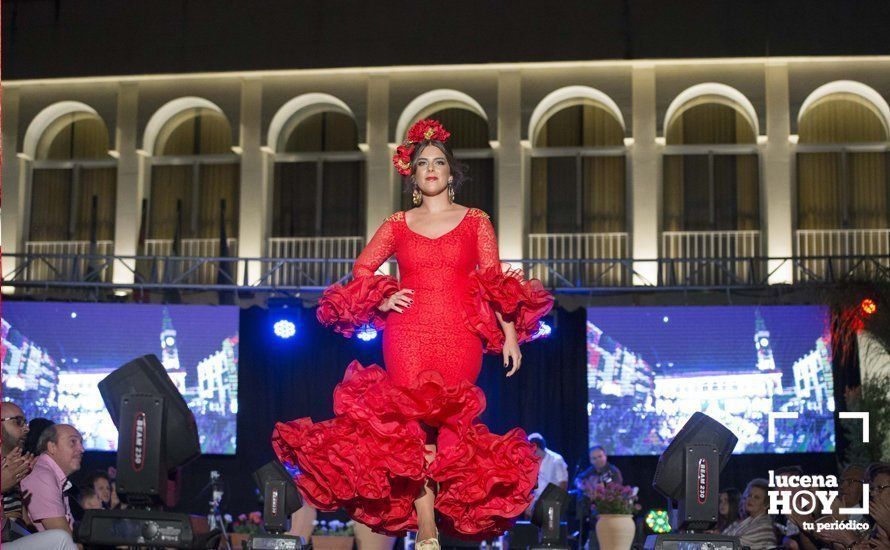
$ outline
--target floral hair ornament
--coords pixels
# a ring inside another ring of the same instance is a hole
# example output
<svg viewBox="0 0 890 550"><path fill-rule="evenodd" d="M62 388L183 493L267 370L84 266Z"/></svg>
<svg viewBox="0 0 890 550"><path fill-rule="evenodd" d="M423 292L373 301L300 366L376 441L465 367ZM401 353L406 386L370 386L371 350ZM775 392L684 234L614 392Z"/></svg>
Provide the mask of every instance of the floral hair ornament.
<svg viewBox="0 0 890 550"><path fill-rule="evenodd" d="M411 157L415 150L416 144L428 140L433 140L444 142L450 137L451 133L446 130L439 121L431 119L424 119L416 122L408 131L407 136L403 143L396 148L396 152L393 156L393 163L399 173L404 176L410 175L411 171L410 161Z"/></svg>

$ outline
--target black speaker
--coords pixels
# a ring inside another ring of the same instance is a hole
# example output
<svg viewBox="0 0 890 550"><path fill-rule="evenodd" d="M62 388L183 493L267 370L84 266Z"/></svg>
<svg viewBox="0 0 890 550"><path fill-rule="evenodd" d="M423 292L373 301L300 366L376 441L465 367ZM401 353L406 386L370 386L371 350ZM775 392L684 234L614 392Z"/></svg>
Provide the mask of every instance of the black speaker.
<svg viewBox="0 0 890 550"><path fill-rule="evenodd" d="M168 375L164 367L155 355L145 355L126 364L111 373L98 384L105 405L117 427L120 431L119 419L121 400L124 395L136 393L157 395L165 400L166 413L164 439L166 448L163 462L169 468L181 467L200 456L201 452L196 422L184 399Z"/></svg>

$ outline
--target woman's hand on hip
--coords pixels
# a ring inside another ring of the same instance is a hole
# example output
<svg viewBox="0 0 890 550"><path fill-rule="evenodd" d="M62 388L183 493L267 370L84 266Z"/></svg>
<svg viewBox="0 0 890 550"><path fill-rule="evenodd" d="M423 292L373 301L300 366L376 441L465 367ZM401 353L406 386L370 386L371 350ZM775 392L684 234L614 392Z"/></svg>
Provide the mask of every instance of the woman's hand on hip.
<svg viewBox="0 0 890 550"><path fill-rule="evenodd" d="M378 309L382 312L386 312L393 310L399 313L402 313L404 309L410 306L413 302L413 289L401 289L384 300L378 305Z"/></svg>

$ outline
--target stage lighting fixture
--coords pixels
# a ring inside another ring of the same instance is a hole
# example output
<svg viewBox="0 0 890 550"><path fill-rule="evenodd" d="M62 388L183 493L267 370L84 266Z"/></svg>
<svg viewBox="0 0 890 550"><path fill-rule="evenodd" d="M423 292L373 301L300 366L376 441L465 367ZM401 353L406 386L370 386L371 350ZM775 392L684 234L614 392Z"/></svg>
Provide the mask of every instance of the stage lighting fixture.
<svg viewBox="0 0 890 550"><path fill-rule="evenodd" d="M550 482L540 496L534 506L531 519L531 523L540 529L539 542L538 548L561 549L568 549L565 525L561 520L562 514L568 509L570 501L569 492Z"/></svg>
<svg viewBox="0 0 890 550"><path fill-rule="evenodd" d="M372 326L368 324L365 324L358 330L356 334L359 339L363 341L368 342L374 339L378 336L378 331Z"/></svg>
<svg viewBox="0 0 890 550"><path fill-rule="evenodd" d="M303 548L308 548L305 541L300 537L282 534L287 528L287 523L291 515L302 506L302 501L293 479L279 461L271 461L253 473L253 479L263 494L264 509L263 516L265 529L268 533L252 535L247 547L251 549L299 550Z"/></svg>
<svg viewBox="0 0 890 550"><path fill-rule="evenodd" d="M666 510L650 510L647 514L645 520L647 526L655 533L668 533L671 529L668 514Z"/></svg>
<svg viewBox="0 0 890 550"><path fill-rule="evenodd" d="M696 412L676 435L659 459L652 487L668 499L672 528L678 533L651 535L647 538L644 548L654 550L688 549L737 550L742 547L737 538L717 535L708 535L701 533L717 524L720 471L725 467L739 439L732 432L717 421L700 412Z"/></svg>
<svg viewBox="0 0 890 550"><path fill-rule="evenodd" d="M863 299L860 305L862 312L867 315L871 315L876 312L877 306L874 300L867 298Z"/></svg>
<svg viewBox="0 0 890 550"><path fill-rule="evenodd" d="M273 328L275 335L283 339L289 339L296 334L296 326L294 322L286 319L280 319L274 323Z"/></svg>
<svg viewBox="0 0 890 550"><path fill-rule="evenodd" d="M219 530L198 535L187 514L158 511L159 505L176 506L180 485L180 469L201 454L196 423L193 415L156 355L147 355L130 362L111 373L97 385L118 432L117 473L117 491L130 508L125 510L87 510L80 525L79 538L87 543L97 545L190 548L206 548L209 540L220 537Z"/></svg>
<svg viewBox="0 0 890 550"><path fill-rule="evenodd" d="M552 332L551 326L545 321L541 320L539 322L537 330L531 339L535 340L539 338L545 338L550 336Z"/></svg>

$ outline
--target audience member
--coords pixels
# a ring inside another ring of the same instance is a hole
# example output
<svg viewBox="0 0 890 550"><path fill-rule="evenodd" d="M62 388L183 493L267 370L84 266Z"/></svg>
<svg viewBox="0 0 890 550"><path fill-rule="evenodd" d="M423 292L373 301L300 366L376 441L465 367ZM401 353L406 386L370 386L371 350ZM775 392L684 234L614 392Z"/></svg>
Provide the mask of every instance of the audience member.
<svg viewBox="0 0 890 550"><path fill-rule="evenodd" d="M79 469L84 451L81 434L72 425L58 424L46 428L38 440L39 455L32 471L21 483L25 498L27 511L38 530L60 529L73 534L73 519L66 490L70 484L68 477Z"/></svg>
<svg viewBox="0 0 890 550"><path fill-rule="evenodd" d="M83 510L99 510L103 509L103 504L100 497L95 489L91 486L87 485L80 488L80 505Z"/></svg>
<svg viewBox="0 0 890 550"><path fill-rule="evenodd" d="M760 478L756 478L748 483L743 495L747 517L732 524L722 534L739 537L742 546L747 546L754 550L764 550L775 547L778 543L777 535L772 519L767 513L768 480Z"/></svg>

